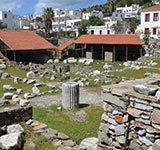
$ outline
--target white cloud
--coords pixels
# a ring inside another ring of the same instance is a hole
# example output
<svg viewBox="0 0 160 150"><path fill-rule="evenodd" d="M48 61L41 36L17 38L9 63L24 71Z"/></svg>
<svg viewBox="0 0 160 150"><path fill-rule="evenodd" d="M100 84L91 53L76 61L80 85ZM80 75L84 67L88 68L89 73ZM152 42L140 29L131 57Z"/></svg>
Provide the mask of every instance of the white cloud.
<svg viewBox="0 0 160 150"><path fill-rule="evenodd" d="M23 1L21 0L0 0L0 10L8 11L9 9L11 11L17 9L21 8L21 7L23 3Z"/></svg>
<svg viewBox="0 0 160 150"><path fill-rule="evenodd" d="M38 2L35 7L35 15L40 14L44 13L43 12L43 9L47 7L52 7L53 9L57 8L65 10L63 9L70 9L74 7L74 6L78 6L77 7L84 4L84 5L87 4L93 4L98 0L38 0Z"/></svg>

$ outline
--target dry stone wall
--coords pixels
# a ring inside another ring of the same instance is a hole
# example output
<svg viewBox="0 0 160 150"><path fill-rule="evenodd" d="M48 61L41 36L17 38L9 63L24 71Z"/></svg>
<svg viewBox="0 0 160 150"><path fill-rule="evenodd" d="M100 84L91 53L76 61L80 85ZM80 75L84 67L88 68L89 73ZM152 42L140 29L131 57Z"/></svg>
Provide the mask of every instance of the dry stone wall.
<svg viewBox="0 0 160 150"><path fill-rule="evenodd" d="M104 101L103 105L104 111L101 118L101 123L99 128L98 137L98 144L99 148L103 150L108 149L114 149L145 150L160 150L160 101L154 96L146 95L135 92L129 89L132 86L124 86L124 83L122 87L118 86L113 88L108 86L104 87L102 91L102 97Z"/></svg>

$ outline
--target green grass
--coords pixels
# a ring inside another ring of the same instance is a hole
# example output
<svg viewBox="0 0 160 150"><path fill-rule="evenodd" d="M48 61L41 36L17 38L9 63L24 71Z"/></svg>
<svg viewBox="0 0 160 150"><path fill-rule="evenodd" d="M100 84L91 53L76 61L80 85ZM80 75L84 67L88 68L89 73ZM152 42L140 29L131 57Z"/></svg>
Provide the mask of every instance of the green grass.
<svg viewBox="0 0 160 150"><path fill-rule="evenodd" d="M60 132L62 132L68 135L70 138L78 143L80 143L81 140L87 137L97 137L98 130L100 123L100 119L103 112L103 110L101 107L97 106L90 106L83 108L78 109L76 110L68 111L64 110L60 111L57 111L57 106L53 105L50 109L40 108L34 108L33 111L33 118L48 125L48 127L55 129ZM81 123L74 121L69 117L76 112L81 111L79 110L84 110L87 114L87 116L85 122Z"/></svg>
<svg viewBox="0 0 160 150"><path fill-rule="evenodd" d="M127 69L121 72L111 72L110 75L119 76L120 77L135 78L144 78L145 77L144 74L147 73L155 73L159 74L160 72L160 70L148 68L143 68L139 70L131 70Z"/></svg>

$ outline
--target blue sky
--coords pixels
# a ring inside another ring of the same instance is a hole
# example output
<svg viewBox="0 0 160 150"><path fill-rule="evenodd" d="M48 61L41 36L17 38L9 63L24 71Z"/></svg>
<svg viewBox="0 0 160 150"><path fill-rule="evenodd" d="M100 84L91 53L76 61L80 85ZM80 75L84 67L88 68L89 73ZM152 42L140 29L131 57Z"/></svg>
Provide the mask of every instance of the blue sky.
<svg viewBox="0 0 160 150"><path fill-rule="evenodd" d="M37 15L41 15L43 11L44 8L48 7L52 7L53 9L57 8L62 9L76 9L85 8L89 6L92 6L98 4L102 4L106 3L107 0L0 0L0 10L9 10L13 12L14 14L21 15L31 15L29 14Z"/></svg>

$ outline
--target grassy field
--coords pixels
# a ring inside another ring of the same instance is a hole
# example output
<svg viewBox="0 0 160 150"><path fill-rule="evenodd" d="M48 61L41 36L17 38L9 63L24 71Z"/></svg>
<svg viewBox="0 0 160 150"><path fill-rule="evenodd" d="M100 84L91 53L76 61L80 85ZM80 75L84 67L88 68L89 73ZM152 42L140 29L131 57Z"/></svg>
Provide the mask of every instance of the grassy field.
<svg viewBox="0 0 160 150"><path fill-rule="evenodd" d="M103 112L103 110L101 107L97 106L93 106L93 105L75 110L69 111L64 110L60 111L57 110L57 106L55 105L54 105L48 109L42 108L34 108L33 111L33 118L48 125L48 127L55 129L60 132L62 132L68 135L70 138L78 143L83 139L87 137L97 137L98 130L100 123L100 119ZM87 115L86 118L85 122L82 123L74 121L71 116L73 115L80 110L81 110L85 111Z"/></svg>

